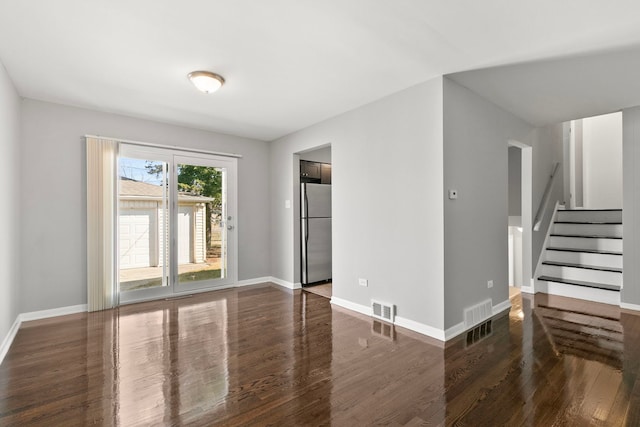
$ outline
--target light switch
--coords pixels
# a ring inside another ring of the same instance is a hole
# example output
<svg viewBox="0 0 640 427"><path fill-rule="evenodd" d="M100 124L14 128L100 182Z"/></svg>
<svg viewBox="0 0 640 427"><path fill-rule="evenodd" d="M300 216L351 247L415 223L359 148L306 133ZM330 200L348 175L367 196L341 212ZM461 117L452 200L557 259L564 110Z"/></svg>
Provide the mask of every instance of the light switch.
<svg viewBox="0 0 640 427"><path fill-rule="evenodd" d="M286 209L290 209L291 208L291 204L290 200L285 200L285 207Z"/></svg>

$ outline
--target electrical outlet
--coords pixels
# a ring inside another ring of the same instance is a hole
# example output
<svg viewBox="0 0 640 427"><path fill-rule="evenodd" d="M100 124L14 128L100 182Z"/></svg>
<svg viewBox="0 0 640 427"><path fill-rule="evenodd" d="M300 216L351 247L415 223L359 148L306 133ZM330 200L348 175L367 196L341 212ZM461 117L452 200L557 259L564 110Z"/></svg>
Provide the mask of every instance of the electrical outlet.
<svg viewBox="0 0 640 427"><path fill-rule="evenodd" d="M368 280L363 278L359 278L358 281L359 285L364 287L368 287Z"/></svg>
<svg viewBox="0 0 640 427"><path fill-rule="evenodd" d="M488 280L487 285L488 288L492 288L493 286L493 280Z"/></svg>

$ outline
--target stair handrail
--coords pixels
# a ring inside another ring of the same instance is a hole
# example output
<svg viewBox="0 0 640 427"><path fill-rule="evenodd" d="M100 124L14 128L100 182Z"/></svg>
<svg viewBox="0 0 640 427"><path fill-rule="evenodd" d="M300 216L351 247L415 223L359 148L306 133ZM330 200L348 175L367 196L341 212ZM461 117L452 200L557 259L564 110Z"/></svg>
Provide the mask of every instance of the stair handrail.
<svg viewBox="0 0 640 427"><path fill-rule="evenodd" d="M554 166L553 170L550 176L544 192L544 194L539 207L536 214L533 227L534 231L539 231L543 220L544 214L546 212L548 203L551 196L551 192L556 174L558 168L560 164L558 161Z"/></svg>

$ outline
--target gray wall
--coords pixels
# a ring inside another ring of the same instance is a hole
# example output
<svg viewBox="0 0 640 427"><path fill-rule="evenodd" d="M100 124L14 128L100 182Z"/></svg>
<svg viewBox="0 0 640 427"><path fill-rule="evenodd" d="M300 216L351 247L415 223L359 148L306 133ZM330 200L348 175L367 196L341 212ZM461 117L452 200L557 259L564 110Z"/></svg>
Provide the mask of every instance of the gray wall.
<svg viewBox="0 0 640 427"><path fill-rule="evenodd" d="M621 302L629 304L640 305L640 266L637 259L640 254L640 206L640 106L623 110L623 219L624 229L623 272L624 287L621 294Z"/></svg>
<svg viewBox="0 0 640 427"><path fill-rule="evenodd" d="M19 231L20 223L19 206L21 189L20 184L19 154L20 140L20 99L2 63L0 63L0 180L3 190L3 202L0 211L0 343L2 343L19 312L19 297L18 292L20 285L19 252L21 244Z"/></svg>
<svg viewBox="0 0 640 427"><path fill-rule="evenodd" d="M21 243L20 254L22 275L21 288L21 312L27 312L86 303L86 182L84 134L92 134L161 144L237 153L244 155L238 162L238 224L239 280L269 276L269 229L268 144L264 142L110 114L30 100L23 103L22 114L23 118L20 187L22 224L20 228Z"/></svg>
<svg viewBox="0 0 640 427"><path fill-rule="evenodd" d="M299 263L294 249L298 244L299 228L293 208L285 208L285 200L295 201L298 189L296 183L297 153L330 143L332 151L333 261L333 293L335 297L368 307L372 298L395 304L398 316L439 329L443 327L443 284L442 105L442 79L438 78L413 87L272 142L271 159L272 275L289 282L299 282ZM369 287L358 286L358 278L369 278Z"/></svg>
<svg viewBox="0 0 640 427"><path fill-rule="evenodd" d="M561 138L558 146L553 138L554 128L536 128L445 77L444 84L444 193L451 189L458 189L458 200L445 200L444 206L445 218L445 328L449 328L463 321L463 310L488 298L492 299L494 305L508 300L508 169L508 141L512 139L533 147L533 186L532 202L533 216L538 207L551 169L558 152L561 159L562 151ZM534 232L532 258L535 267L548 225L548 221L539 232ZM494 288L488 289L487 280L494 280ZM562 178L557 181L561 189Z"/></svg>
<svg viewBox="0 0 640 427"><path fill-rule="evenodd" d="M508 147L508 216L521 216L521 202L521 150L516 147Z"/></svg>
<svg viewBox="0 0 640 427"><path fill-rule="evenodd" d="M557 201L564 202L564 198L563 143L563 136L562 123L555 125L535 129L530 139L533 145L533 152L532 167L533 171L532 188L532 215L533 221L544 196L544 192L555 164L560 163L551 193L550 199L539 231L533 231L532 254L533 269L535 270L542 252L546 235L552 219L552 212Z"/></svg>

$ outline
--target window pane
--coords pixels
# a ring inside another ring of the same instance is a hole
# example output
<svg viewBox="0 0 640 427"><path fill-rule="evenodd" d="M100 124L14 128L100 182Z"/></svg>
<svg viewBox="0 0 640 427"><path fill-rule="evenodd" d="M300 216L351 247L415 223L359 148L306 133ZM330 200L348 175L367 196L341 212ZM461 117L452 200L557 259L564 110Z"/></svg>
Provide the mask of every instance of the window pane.
<svg viewBox="0 0 640 427"><path fill-rule="evenodd" d="M122 292L162 286L167 286L168 266L168 224L167 163L160 161L119 157L119 237L119 266L120 288Z"/></svg>
<svg viewBox="0 0 640 427"><path fill-rule="evenodd" d="M226 262L225 193L224 189L225 169L206 166L199 166L181 163L177 165L178 205L176 237L177 241L178 273L178 283L183 284L214 280L226 277Z"/></svg>

